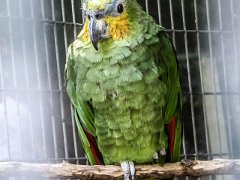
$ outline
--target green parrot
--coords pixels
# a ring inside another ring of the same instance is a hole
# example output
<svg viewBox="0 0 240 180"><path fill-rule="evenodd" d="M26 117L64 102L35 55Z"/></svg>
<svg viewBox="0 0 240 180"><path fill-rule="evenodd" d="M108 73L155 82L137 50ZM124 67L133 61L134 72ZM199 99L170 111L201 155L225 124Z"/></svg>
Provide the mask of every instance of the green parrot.
<svg viewBox="0 0 240 180"><path fill-rule="evenodd" d="M180 157L182 125L181 118L181 111L182 107L180 82L175 52L169 39L164 32L164 28L155 23L152 17L147 14L137 2L136 0L86 0L82 3L85 14L85 23L82 30L75 41L69 46L65 70L66 88L74 109L76 122L81 141L89 161L91 165L100 164L110 164L121 165L124 173L124 179L134 179L135 170L134 164L152 163L156 158L160 162L164 162L167 156L172 161L179 161Z"/></svg>

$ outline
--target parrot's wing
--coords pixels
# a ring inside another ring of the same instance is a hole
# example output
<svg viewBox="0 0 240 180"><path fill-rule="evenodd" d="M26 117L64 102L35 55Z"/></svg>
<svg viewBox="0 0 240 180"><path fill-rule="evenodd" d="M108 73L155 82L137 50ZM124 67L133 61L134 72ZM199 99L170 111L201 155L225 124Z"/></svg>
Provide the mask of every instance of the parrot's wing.
<svg viewBox="0 0 240 180"><path fill-rule="evenodd" d="M67 91L74 109L74 114L78 131L84 149L89 161L91 165L100 164L102 164L102 160L101 155L98 149L95 138L96 134L94 124L94 113L93 113L91 105L86 101L82 100L81 96L77 91L77 83L76 85L77 74L75 70L76 65L75 64L77 60L75 60L76 56L73 54L74 52L71 48L73 47L71 46L70 45L66 64L65 69L65 73L66 85Z"/></svg>
<svg viewBox="0 0 240 180"><path fill-rule="evenodd" d="M161 73L161 80L166 84L167 88L167 93L165 99L165 105L163 110L163 114L165 123L168 127L169 137L169 149L172 162L179 161L180 158L182 131L181 113L182 109L182 95L180 83L179 76L177 61L176 54L169 38L163 31L159 33L159 38L160 48L158 56L158 61L156 62L159 66Z"/></svg>

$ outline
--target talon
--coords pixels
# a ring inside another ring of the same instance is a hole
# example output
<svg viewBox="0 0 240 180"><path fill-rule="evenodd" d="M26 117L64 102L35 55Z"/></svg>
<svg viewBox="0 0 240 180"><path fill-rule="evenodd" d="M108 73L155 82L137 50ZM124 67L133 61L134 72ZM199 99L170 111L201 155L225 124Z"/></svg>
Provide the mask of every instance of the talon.
<svg viewBox="0 0 240 180"><path fill-rule="evenodd" d="M128 162L126 161L125 161L121 163L121 167L123 171L124 175L124 180L131 180L129 179L130 175L130 166Z"/></svg>
<svg viewBox="0 0 240 180"><path fill-rule="evenodd" d="M133 162L131 160L129 163L130 169L131 179L134 180L135 174L135 167Z"/></svg>
<svg viewBox="0 0 240 180"><path fill-rule="evenodd" d="M160 151L160 155L163 156L167 155L166 154L166 152L165 148L162 148Z"/></svg>
<svg viewBox="0 0 240 180"><path fill-rule="evenodd" d="M159 161L159 156L157 152L155 152L153 156L153 163L158 163Z"/></svg>
<svg viewBox="0 0 240 180"><path fill-rule="evenodd" d="M157 160L159 157L158 158L158 153L156 151L153 156L154 157L152 158Z"/></svg>

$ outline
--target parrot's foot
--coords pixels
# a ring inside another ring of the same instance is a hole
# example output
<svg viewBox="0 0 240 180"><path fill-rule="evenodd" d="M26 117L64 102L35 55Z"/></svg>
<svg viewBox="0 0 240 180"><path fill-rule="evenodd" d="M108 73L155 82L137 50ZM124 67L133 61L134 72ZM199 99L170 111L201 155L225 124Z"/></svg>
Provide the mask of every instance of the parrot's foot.
<svg viewBox="0 0 240 180"><path fill-rule="evenodd" d="M153 156L153 163L156 164L159 162L159 156L157 152L155 152Z"/></svg>
<svg viewBox="0 0 240 180"><path fill-rule="evenodd" d="M165 148L163 148L153 154L153 159L152 163L154 164L158 164L162 162L164 162L165 156L166 156L166 152Z"/></svg>
<svg viewBox="0 0 240 180"><path fill-rule="evenodd" d="M162 148L159 152L161 156L165 156L166 154L166 149L164 148Z"/></svg>
<svg viewBox="0 0 240 180"><path fill-rule="evenodd" d="M130 180L130 176L131 176L131 180L134 180L135 170L134 163L131 161L127 162L129 161L125 161L121 163L121 167L124 173L124 180Z"/></svg>

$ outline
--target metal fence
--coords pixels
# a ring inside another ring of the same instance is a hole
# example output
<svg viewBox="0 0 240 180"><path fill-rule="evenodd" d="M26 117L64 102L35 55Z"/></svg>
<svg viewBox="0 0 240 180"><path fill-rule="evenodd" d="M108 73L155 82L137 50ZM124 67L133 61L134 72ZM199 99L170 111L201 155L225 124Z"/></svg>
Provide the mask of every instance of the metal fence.
<svg viewBox="0 0 240 180"><path fill-rule="evenodd" d="M85 164L86 160L77 135L71 107L64 85L64 67L67 47L76 37L82 26L83 19L80 0L0 0L0 130L1 134L0 141L0 161L10 161L14 160L34 162L52 162L56 163L65 160L72 163ZM240 121L237 116L240 112L240 82L239 78L240 38L240 0L139 0L139 2L149 14L153 16L157 22L166 28L166 32L171 36L178 56L179 66L183 91L183 108L184 132L182 158L202 159L223 158L240 158L240 152ZM213 176L200 179L234 179L234 176Z"/></svg>

